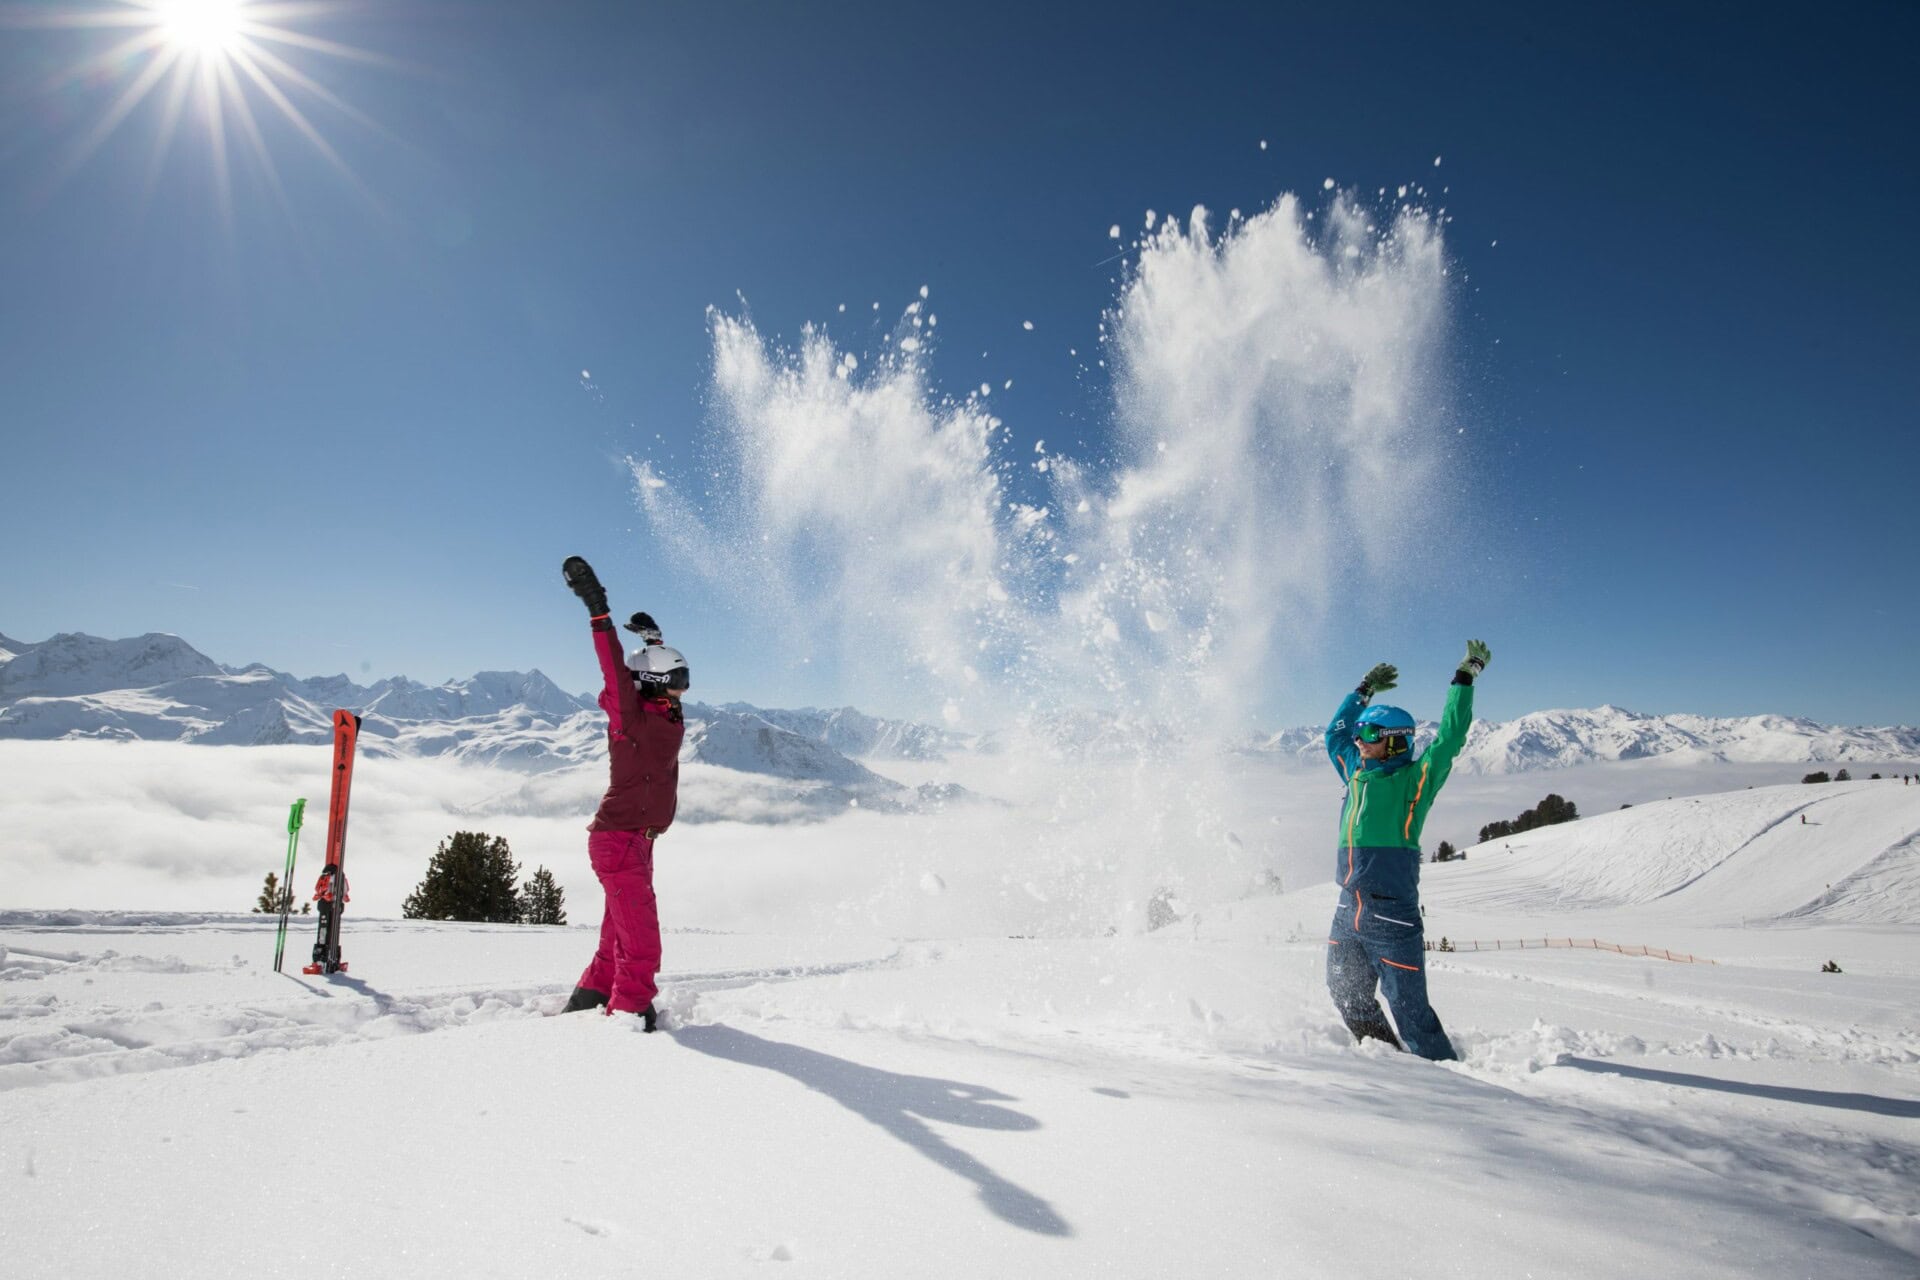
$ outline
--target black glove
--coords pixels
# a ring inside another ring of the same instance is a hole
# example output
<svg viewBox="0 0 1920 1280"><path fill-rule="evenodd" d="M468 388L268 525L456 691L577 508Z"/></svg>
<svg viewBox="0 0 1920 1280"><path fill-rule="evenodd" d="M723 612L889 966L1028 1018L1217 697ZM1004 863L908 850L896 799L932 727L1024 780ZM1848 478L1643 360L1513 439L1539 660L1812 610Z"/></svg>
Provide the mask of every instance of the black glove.
<svg viewBox="0 0 1920 1280"><path fill-rule="evenodd" d="M660 644L663 640L661 630L649 614L643 611L634 613L628 622L623 624L625 629L640 636L645 644Z"/></svg>
<svg viewBox="0 0 1920 1280"><path fill-rule="evenodd" d="M563 575L569 587L586 605L591 616L598 617L608 614L609 608L606 594L590 565L582 557L574 556L566 559L563 564Z"/></svg>
<svg viewBox="0 0 1920 1280"><path fill-rule="evenodd" d="M1384 692L1397 686L1397 668L1391 664L1382 662L1370 669L1358 687L1358 691L1365 697L1370 697L1374 694Z"/></svg>

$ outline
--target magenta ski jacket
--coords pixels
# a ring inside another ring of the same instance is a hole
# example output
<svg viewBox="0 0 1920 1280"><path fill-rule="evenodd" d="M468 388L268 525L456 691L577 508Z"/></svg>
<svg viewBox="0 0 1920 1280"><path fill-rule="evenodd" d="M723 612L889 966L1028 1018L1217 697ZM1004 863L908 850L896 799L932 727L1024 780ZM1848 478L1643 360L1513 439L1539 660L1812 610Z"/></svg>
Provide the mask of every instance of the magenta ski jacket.
<svg viewBox="0 0 1920 1280"><path fill-rule="evenodd" d="M643 700L625 663L611 619L603 616L593 618L594 643L605 683L597 702L609 715L610 784L588 830L595 831L637 831L655 837L672 825L677 803L678 757L684 735L684 721L678 704L667 698Z"/></svg>

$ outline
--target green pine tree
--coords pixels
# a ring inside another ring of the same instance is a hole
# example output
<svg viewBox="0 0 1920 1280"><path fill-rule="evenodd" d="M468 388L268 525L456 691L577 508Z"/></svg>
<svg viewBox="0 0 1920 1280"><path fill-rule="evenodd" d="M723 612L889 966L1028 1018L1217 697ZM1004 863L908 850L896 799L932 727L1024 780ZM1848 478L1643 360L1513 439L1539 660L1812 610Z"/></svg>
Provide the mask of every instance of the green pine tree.
<svg viewBox="0 0 1920 1280"><path fill-rule="evenodd" d="M1578 816L1577 805L1554 793L1549 793L1537 806L1521 813L1516 819L1496 821L1482 827L1478 835L1481 843L1545 826L1576 820Z"/></svg>
<svg viewBox="0 0 1920 1280"><path fill-rule="evenodd" d="M266 874L263 888L252 910L253 913L278 914L287 909L292 895L290 887L284 889L279 886L277 873L271 871Z"/></svg>
<svg viewBox="0 0 1920 1280"><path fill-rule="evenodd" d="M425 878L402 903L405 918L512 923L520 918L520 901L514 884L519 871L506 839L477 832L461 831L442 841L430 862Z"/></svg>
<svg viewBox="0 0 1920 1280"><path fill-rule="evenodd" d="M521 923L558 926L567 924L564 908L564 891L547 868L541 865L520 889Z"/></svg>

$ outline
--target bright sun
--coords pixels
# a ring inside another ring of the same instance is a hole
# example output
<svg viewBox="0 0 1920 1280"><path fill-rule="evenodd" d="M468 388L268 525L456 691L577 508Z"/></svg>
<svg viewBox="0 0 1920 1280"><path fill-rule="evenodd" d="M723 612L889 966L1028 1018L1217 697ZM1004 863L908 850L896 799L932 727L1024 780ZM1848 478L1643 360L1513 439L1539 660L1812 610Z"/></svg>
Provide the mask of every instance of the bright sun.
<svg viewBox="0 0 1920 1280"><path fill-rule="evenodd" d="M377 129L371 120L298 65L329 57L387 66L397 63L304 29L354 8L358 0L110 0L96 9L71 0L31 7L0 0L0 33L16 27L126 30L125 36L97 41L90 52L46 82L46 93L81 86L98 89L108 99L100 118L74 143L49 184L54 187L78 170L144 103L156 104L158 136L148 177L150 187L183 119L194 115L204 127L215 187L225 216L232 218L231 145L238 142L285 204L279 171L262 117L279 117L357 188L362 185L307 113L309 103L319 103L338 115Z"/></svg>
<svg viewBox="0 0 1920 1280"><path fill-rule="evenodd" d="M207 56L230 53L239 42L246 22L244 14L245 0L163 0L155 6L157 23L168 44L184 52Z"/></svg>

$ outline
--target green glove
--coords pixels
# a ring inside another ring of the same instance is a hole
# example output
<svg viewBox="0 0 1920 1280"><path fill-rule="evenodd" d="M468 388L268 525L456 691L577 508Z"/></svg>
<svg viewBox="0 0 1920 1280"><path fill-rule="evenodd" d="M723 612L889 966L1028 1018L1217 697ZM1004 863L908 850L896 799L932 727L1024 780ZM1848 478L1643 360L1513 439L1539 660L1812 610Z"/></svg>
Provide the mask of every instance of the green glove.
<svg viewBox="0 0 1920 1280"><path fill-rule="evenodd" d="M1467 644L1467 655L1459 666L1457 671L1470 676L1477 677L1490 661L1491 655L1489 647L1481 640L1470 640Z"/></svg>
<svg viewBox="0 0 1920 1280"><path fill-rule="evenodd" d="M1363 696L1369 697L1376 693L1384 692L1397 686L1397 668L1391 664L1379 663L1369 670L1358 687Z"/></svg>

